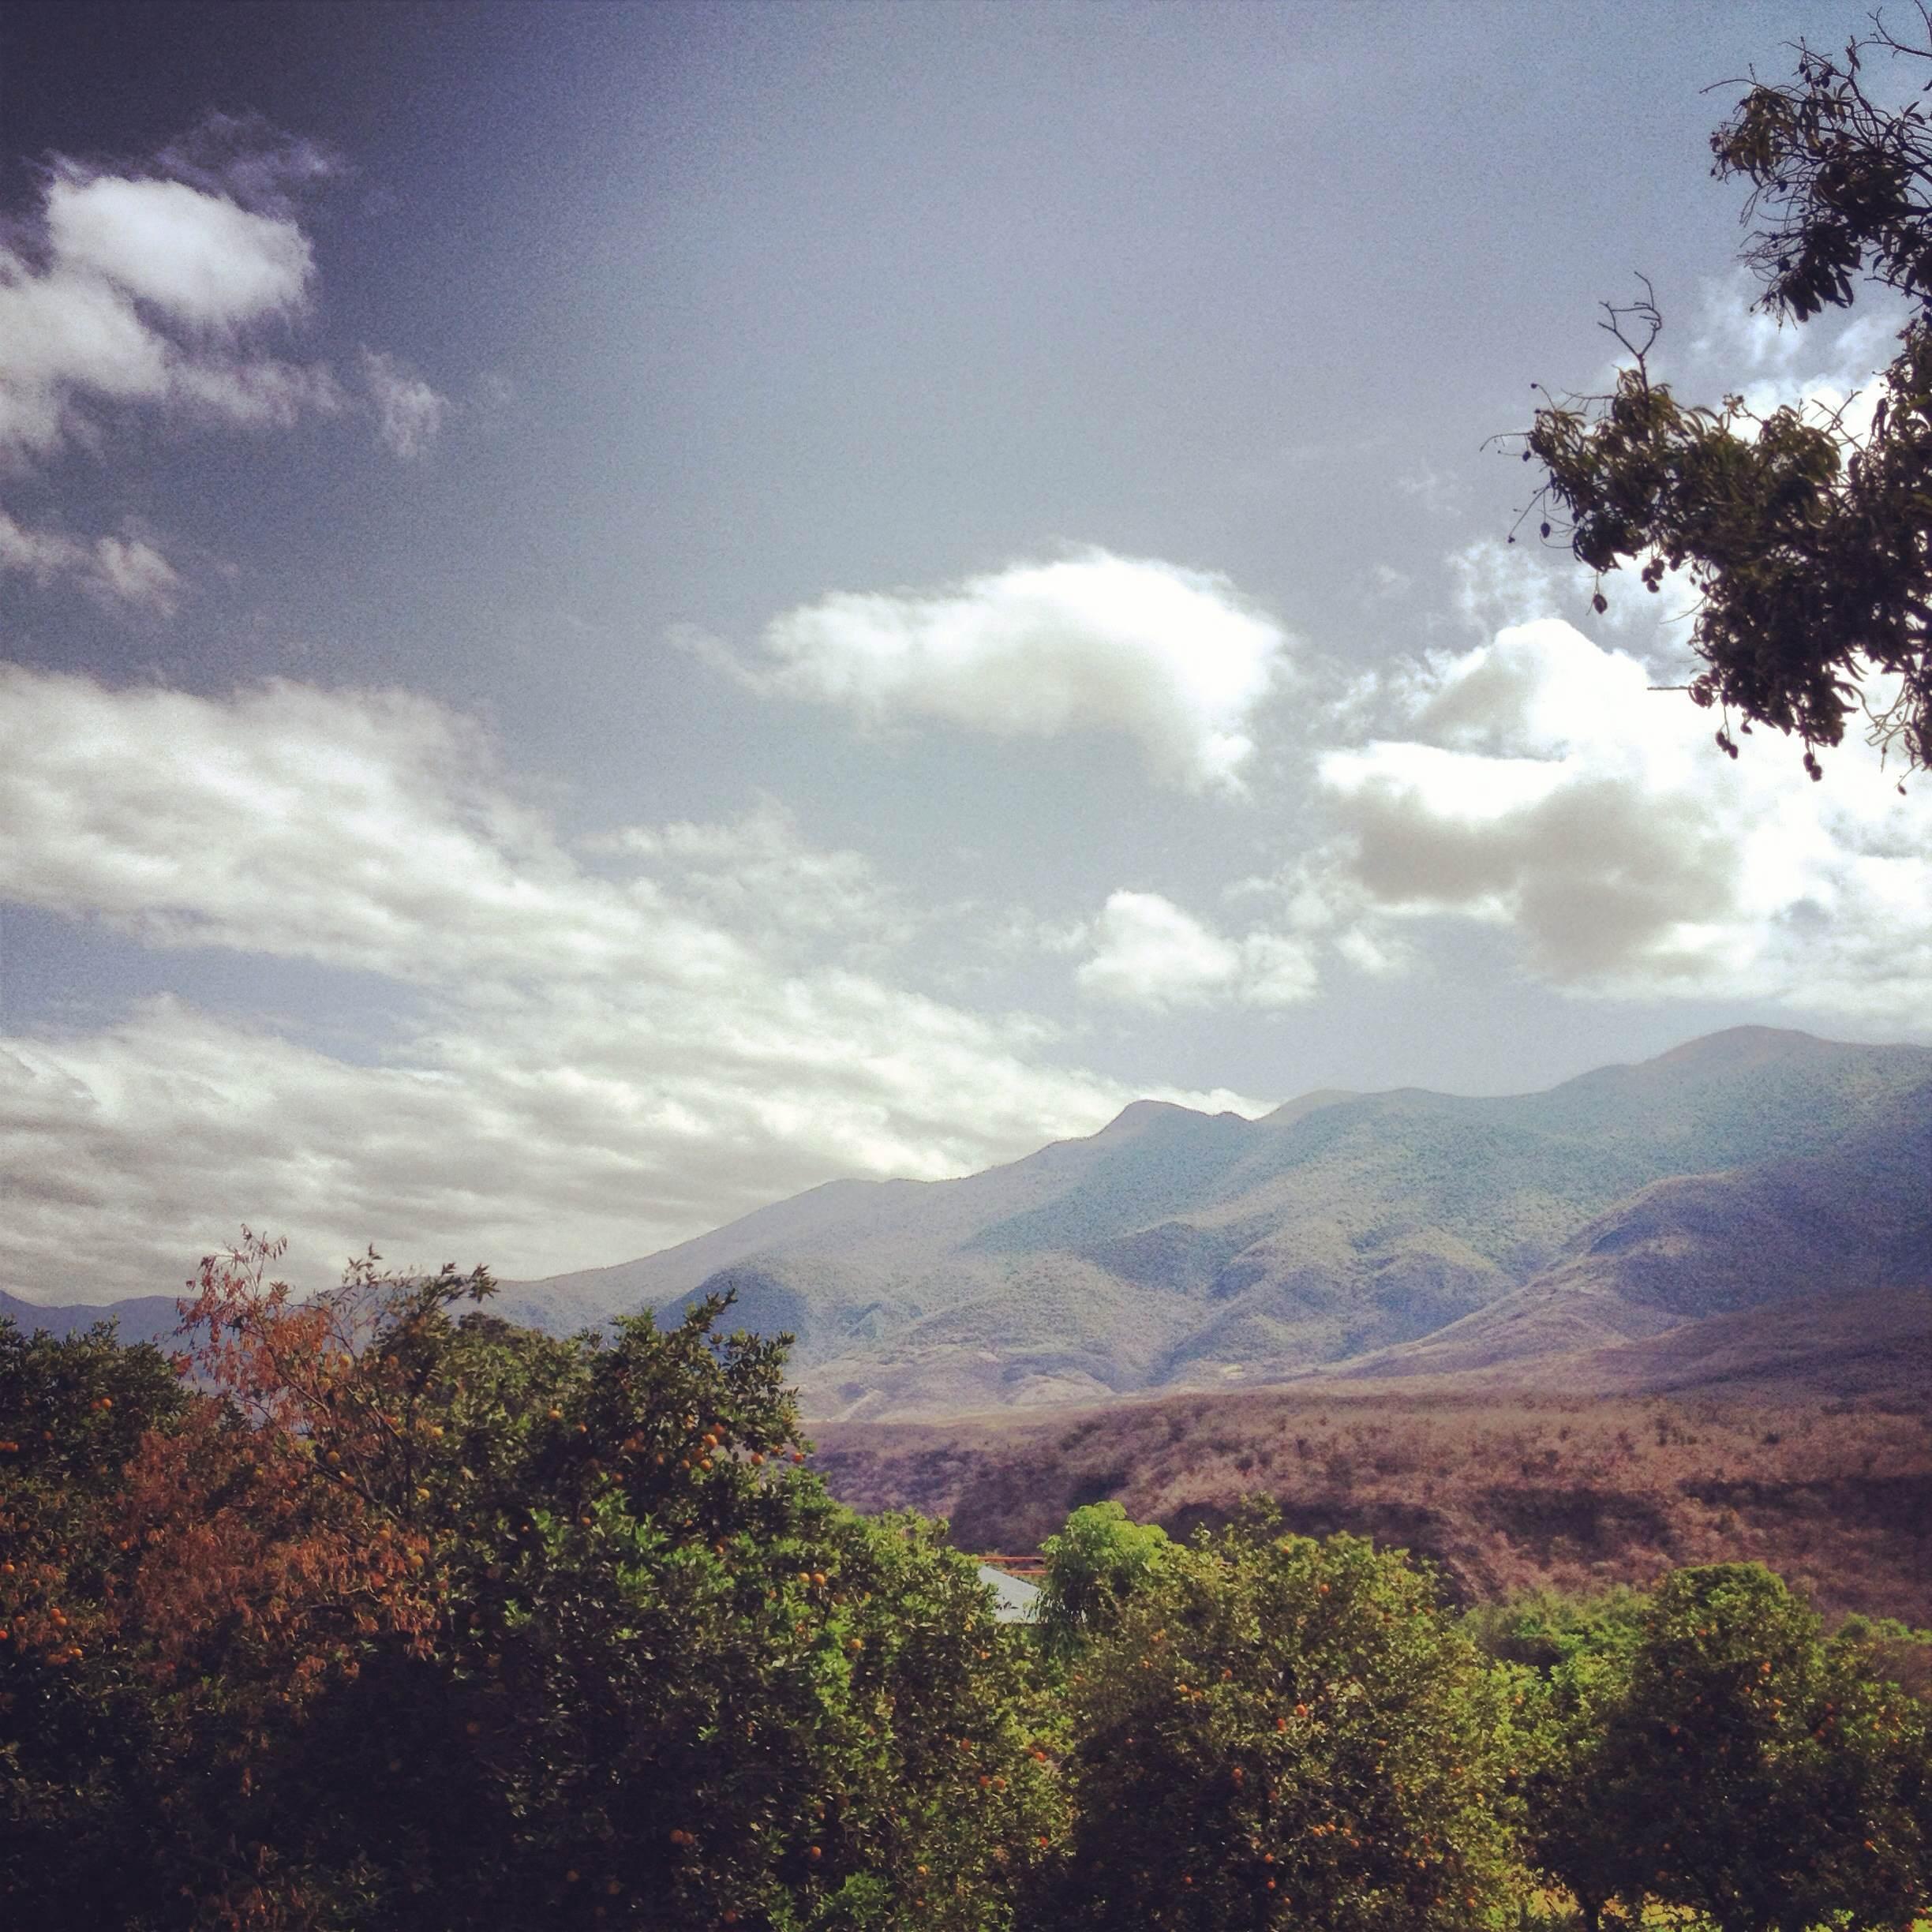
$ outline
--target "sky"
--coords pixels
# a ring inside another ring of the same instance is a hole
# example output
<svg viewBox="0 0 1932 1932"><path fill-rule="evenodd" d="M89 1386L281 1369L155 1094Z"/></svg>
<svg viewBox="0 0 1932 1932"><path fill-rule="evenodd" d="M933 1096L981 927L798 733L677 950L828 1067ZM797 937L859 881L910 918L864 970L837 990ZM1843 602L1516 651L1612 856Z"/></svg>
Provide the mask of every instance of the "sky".
<svg viewBox="0 0 1932 1932"><path fill-rule="evenodd" d="M1732 763L1687 699L1682 601L1589 576L1537 538L1518 445L1537 395L1599 390L1615 368L1599 309L1649 277L1667 321L1654 365L1688 395L1841 402L1886 361L1899 316L1875 303L1780 332L1736 267L1742 193L1710 178L1708 138L1747 73L1784 76L1796 37L1837 46L1866 21L1859 5L1548 5L709 4L15 2L0 19L0 1289L47 1301L168 1292L244 1226L290 1239L290 1278L317 1283L369 1244L399 1267L455 1261L523 1279L634 1258L837 1176L955 1175L1098 1127L1136 1096L1254 1113L1312 1088L1522 1091L1742 1023L1872 1040L1932 1039L1932 795L1852 743L1808 784L1796 746L1758 733Z"/></svg>

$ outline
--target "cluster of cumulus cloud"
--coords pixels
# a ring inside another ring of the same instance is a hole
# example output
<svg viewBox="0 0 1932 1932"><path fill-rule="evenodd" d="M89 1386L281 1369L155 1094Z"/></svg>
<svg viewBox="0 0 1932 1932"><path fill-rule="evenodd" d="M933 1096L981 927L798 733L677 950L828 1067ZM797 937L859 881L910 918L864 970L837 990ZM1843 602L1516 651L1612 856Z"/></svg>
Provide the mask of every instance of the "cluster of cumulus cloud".
<svg viewBox="0 0 1932 1932"><path fill-rule="evenodd" d="M1035 1014L990 1012L917 990L904 960L933 915L854 852L816 850L769 801L728 823L623 827L573 844L508 776L503 749L475 722L418 695L275 681L211 695L0 663L0 900L112 934L155 957L230 957L338 976L379 1019L360 1053L327 1050L313 1027L242 1020L164 994L101 1020L0 1037L0 1287L152 1292L224 1229L266 1216L312 1258L343 1255L373 1234L410 1243L411 1260L485 1256L513 1275L624 1259L835 1174L955 1174L1096 1126L1141 1091L1071 1063L1078 1043ZM1595 638L1567 621L1539 565L1484 548L1462 560L1468 648L1394 656L1370 674L1345 674L1214 571L1089 549L915 590L841 592L774 617L747 654L709 653L763 701L827 709L857 731L1123 741L1186 812L1275 815L1296 837L1277 869L1186 906L1131 878L1035 936L1073 999L1095 1012L1294 1007L1346 975L1410 972L1444 926L1485 927L1514 945L1521 972L1581 996L1754 999L1874 1028L1922 1032L1932 1007L1932 803L1852 743L1809 785L1788 745L1757 736L1735 763L1714 754L1710 718L1657 683L1623 601ZM38 214L0 252L0 477L106 441L121 414L269 427L358 410L399 457L421 452L443 421L443 399L399 362L366 348L342 371L282 354L314 300L315 259L294 197L331 164L309 148L219 129L144 170L50 170ZM0 568L164 620L182 601L181 573L141 533L32 526L0 510ZM1269 1097L1168 1091L1164 1097L1254 1111Z"/></svg>
<svg viewBox="0 0 1932 1932"><path fill-rule="evenodd" d="M1136 884L1122 884L1077 931L1076 983L1094 998L1156 1011L1232 1002L1265 1009L1316 997L1324 968L1398 972L1429 921L1460 920L1514 932L1527 972L1579 994L1762 999L1881 1024L1917 1025L1932 981L1932 818L1922 788L1901 796L1877 753L1855 736L1832 757L1829 784L1799 783L1791 746L1760 733L1734 763L1714 754L1712 717L1668 690L1636 650L1593 640L1556 615L1554 575L1536 558L1483 545L1458 560L1466 614L1499 620L1485 642L1397 660L1365 679L1319 672L1285 632L1215 575L1093 550L1054 564L1022 564L931 593L833 596L774 620L745 680L766 692L844 705L863 726L927 720L1006 736L1112 731L1136 742L1155 781L1239 796L1264 705L1293 686L1305 802L1314 835L1273 879L1241 881L1232 897L1268 912L1246 931L1222 930L1213 908L1185 907ZM1634 629L1629 598L1612 616Z"/></svg>
<svg viewBox="0 0 1932 1932"><path fill-rule="evenodd" d="M1447 917L1508 928L1520 941L1526 969L1559 987L1626 997L1763 999L1874 1024L1916 1028L1932 984L1932 807L1919 788L1901 794L1870 747L1854 740L1833 759L1830 782L1813 786L1796 778L1792 747L1763 734L1747 737L1735 764L1713 754L1711 719L1657 681L1636 656L1596 643L1559 619L1543 618L1509 627L1467 653L1427 658L1388 679L1398 720L1387 735L1320 755L1314 777L1338 829L1332 863L1343 907L1376 935Z"/></svg>
<svg viewBox="0 0 1932 1932"><path fill-rule="evenodd" d="M1020 564L931 593L837 593L776 618L763 633L762 663L742 674L754 691L841 706L871 726L930 719L1009 738L1048 738L1073 732L1118 731L1136 742L1158 779L1194 791L1239 792L1254 748L1249 722L1286 672L1288 638L1276 621L1245 605L1226 576L1094 550L1045 564Z"/></svg>
<svg viewBox="0 0 1932 1932"><path fill-rule="evenodd" d="M73 1271L77 1226L88 1228L86 1279L121 1290L155 1286L157 1256L189 1254L264 1203L310 1256L350 1252L370 1230L402 1230L431 1257L482 1251L514 1273L641 1252L839 1172L941 1176L1097 1127L1136 1094L1119 1083L1054 1064L1050 1029L1035 1019L972 1012L896 986L851 955L891 939L902 918L857 854L815 852L769 807L732 826L635 828L575 852L504 778L492 744L462 717L409 695L271 683L218 698L0 666L0 898L107 927L153 949L213 949L361 974L395 994L395 1031L376 1064L357 1064L279 1032L156 997L99 1030L0 1039L0 1145L11 1168L0 1280L43 1284ZM1229 1092L1166 1095L1211 1107L1254 1104Z"/></svg>
<svg viewBox="0 0 1932 1932"><path fill-rule="evenodd" d="M346 1252L368 1230L401 1230L429 1254L479 1251L527 1273L644 1252L837 1173L942 1176L1098 1127L1134 1092L1067 1061L1068 1039L1037 1017L984 1012L911 990L894 965L919 918L858 852L814 851L769 803L734 823L626 828L574 848L504 775L497 747L470 721L419 697L271 682L218 698L0 667L0 897L114 931L146 948L286 960L361 976L391 1009L380 1051L360 1060L167 996L139 1002L106 1026L0 1040L0 1142L11 1170L0 1269L13 1284L58 1279L84 1225L90 1282L129 1290L265 1203L312 1256ZM1312 999L1338 974L1402 972L1435 921L1474 922L1515 935L1524 972L1577 993L1765 998L1905 1031L1922 1027L1932 979L1932 810L1851 753L1823 786L1803 782L1786 748L1752 739L1736 765L1714 755L1705 719L1679 697L1657 694L1638 660L1541 618L1465 652L1408 661L1335 701L1334 723L1381 717L1388 728L1309 753L1307 802L1321 839L1234 900L1268 916L1235 933L1154 893L1123 887L1057 943L1082 996L1155 1012L1230 1002L1274 1009ZM1254 1111L1263 1098L1168 1091L1166 1098ZM1145 661L1129 640L1118 676Z"/></svg>
<svg viewBox="0 0 1932 1932"><path fill-rule="evenodd" d="M365 416L380 443L399 458L420 456L442 425L448 400L393 354L363 347L346 376L326 361L283 354L311 313L316 274L313 246L298 215L299 195L335 171L332 159L311 143L282 137L258 122L216 117L138 170L104 169L58 157L43 170L39 205L0 240L0 478L17 477L69 450L100 451L131 413L152 413L169 422L284 429L308 414ZM24 522L0 505L0 577L17 571L43 583L66 578L100 601L171 616L183 590L181 572L146 531L82 532Z"/></svg>

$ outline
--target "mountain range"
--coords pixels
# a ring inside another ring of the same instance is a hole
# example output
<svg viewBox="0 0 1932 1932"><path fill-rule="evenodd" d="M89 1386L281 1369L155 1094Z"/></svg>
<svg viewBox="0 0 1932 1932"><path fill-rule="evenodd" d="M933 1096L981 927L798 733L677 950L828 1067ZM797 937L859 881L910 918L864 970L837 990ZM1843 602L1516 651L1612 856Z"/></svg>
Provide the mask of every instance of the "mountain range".
<svg viewBox="0 0 1932 1932"><path fill-rule="evenodd" d="M1140 1101L1096 1134L953 1181L836 1181L638 1262L512 1287L505 1312L552 1324L645 1306L673 1311L700 1294L731 1289L735 1322L791 1333L807 1413L826 1419L919 1416L1331 1375L1448 1374L1638 1341L1698 1321L1795 1298L1932 1285L1932 1048L1833 1043L1795 1032L1744 1028L1701 1039L1642 1064L1602 1068L1540 1094L1470 1099L1410 1089L1371 1095L1312 1092L1256 1121Z"/></svg>
<svg viewBox="0 0 1932 1932"><path fill-rule="evenodd" d="M1635 1346L1690 1324L1769 1306L1932 1286L1932 1048L1836 1043L1795 1032L1748 1028L1707 1036L1641 1064L1603 1068L1538 1094L1471 1099L1421 1091L1310 1093L1256 1120L1141 1100L1097 1133L957 1181L836 1181L640 1260L505 1286L497 1309L509 1318L562 1331L646 1307L672 1314L708 1292L733 1292L732 1324L796 1336L792 1361L807 1415L826 1420L912 1417L1324 1376L1495 1374L1576 1351ZM156 1297L116 1308L129 1335L172 1327L172 1302ZM103 1312L0 1301L0 1310L66 1327Z"/></svg>

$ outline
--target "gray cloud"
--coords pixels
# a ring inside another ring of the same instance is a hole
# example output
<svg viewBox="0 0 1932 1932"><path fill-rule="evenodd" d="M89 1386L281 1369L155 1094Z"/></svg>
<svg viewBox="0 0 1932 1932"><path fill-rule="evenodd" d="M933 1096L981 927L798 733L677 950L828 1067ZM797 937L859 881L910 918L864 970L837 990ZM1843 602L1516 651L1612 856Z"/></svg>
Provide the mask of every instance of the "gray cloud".
<svg viewBox="0 0 1932 1932"><path fill-rule="evenodd" d="M24 526L0 508L0 572L15 571L41 585L68 578L99 602L167 617L174 613L183 587L180 575L156 548L138 537L104 535L86 543L57 530Z"/></svg>
<svg viewBox="0 0 1932 1932"><path fill-rule="evenodd" d="M1597 646L1564 622L1547 618L1506 629L1476 650L1410 665L1386 680L1395 713L1388 736L1324 754L1317 773L1340 833L1322 880L1334 923L1374 945L1393 922L1451 915L1508 927L1521 936L1530 969L1559 986L1636 997L1752 997L1918 1028L1932 1000L1932 808L1919 796L1901 798L1864 747L1844 747L1829 786L1793 783L1790 747L1758 736L1735 763L1714 754L1709 718L1676 695L1650 691L1646 668L1627 653Z"/></svg>
<svg viewBox="0 0 1932 1932"><path fill-rule="evenodd" d="M1054 1061L1054 1035L1036 1020L965 1012L837 963L804 969L757 887L766 868L784 863L833 884L824 912L875 930L879 902L848 857L813 854L783 822L639 831L614 842L664 874L610 881L577 863L543 817L515 799L476 728L418 698L273 683L219 701L10 668L0 674L0 897L113 927L155 945L279 955L380 975L421 988L425 1007L377 1066L351 1065L265 1031L163 999L96 1032L0 1040L0 1151L24 1211L0 1231L0 1278L32 1291L66 1283L152 1292L243 1217L294 1234L312 1261L330 1262L370 1240L422 1260L480 1252L508 1272L537 1272L642 1253L835 1174L955 1174L1098 1125L1137 1090ZM64 1199L30 1193L33 1174L65 1176ZM1178 1096L1220 1106L1237 1095Z"/></svg>
<svg viewBox="0 0 1932 1932"><path fill-rule="evenodd" d="M451 406L450 401L395 357L365 348L361 356L361 375L376 414L377 440L397 458L408 461L422 456L438 434Z"/></svg>

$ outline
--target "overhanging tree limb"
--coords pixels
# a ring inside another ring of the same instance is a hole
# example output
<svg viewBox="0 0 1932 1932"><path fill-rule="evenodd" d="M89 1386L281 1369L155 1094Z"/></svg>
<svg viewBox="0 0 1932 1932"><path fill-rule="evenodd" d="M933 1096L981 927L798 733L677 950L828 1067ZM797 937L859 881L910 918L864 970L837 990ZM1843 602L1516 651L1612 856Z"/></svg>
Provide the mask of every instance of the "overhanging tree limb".
<svg viewBox="0 0 1932 1932"><path fill-rule="evenodd" d="M1661 319L1650 296L1609 309L1608 326L1630 359L1608 395L1546 400L1526 437L1525 460L1541 462L1545 479L1532 505L1548 507L1575 557L1599 575L1632 563L1653 592L1666 571L1684 571L1697 590L1690 646L1705 666L1687 687L1694 702L1724 711L1717 743L1735 756L1728 718L1774 727L1802 739L1807 770L1821 777L1816 749L1841 743L1848 721L1863 716L1875 742L1915 769L1932 765L1932 672L1926 641L1932 596L1932 125L1919 102L1894 110L1871 99L1861 74L1870 52L1932 65L1932 8L1919 5L1917 39L1902 39L1881 23L1835 59L1799 44L1795 79L1775 86L1754 82L1712 140L1716 175L1750 182L1745 258L1762 283L1762 309L1798 323L1852 301L1861 282L1893 289L1915 305L1866 430L1855 431L1840 410L1791 405L1760 416L1734 393L1713 407L1683 404L1647 367Z"/></svg>

